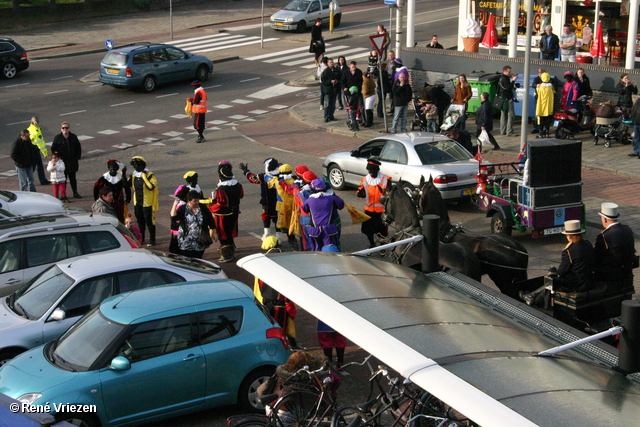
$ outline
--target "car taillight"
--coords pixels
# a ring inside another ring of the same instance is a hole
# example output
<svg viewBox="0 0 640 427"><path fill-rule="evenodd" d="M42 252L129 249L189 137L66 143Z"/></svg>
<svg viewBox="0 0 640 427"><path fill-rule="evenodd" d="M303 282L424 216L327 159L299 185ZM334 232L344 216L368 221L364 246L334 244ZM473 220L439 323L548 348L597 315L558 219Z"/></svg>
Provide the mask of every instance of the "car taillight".
<svg viewBox="0 0 640 427"><path fill-rule="evenodd" d="M453 174L448 174L444 175L440 175L435 177L433 181L436 184L445 184L455 182L457 182L457 175Z"/></svg>
<svg viewBox="0 0 640 427"><path fill-rule="evenodd" d="M132 77L132 73L130 68L128 66L126 69L126 77L130 78Z"/></svg>
<svg viewBox="0 0 640 427"><path fill-rule="evenodd" d="M275 328L271 328L266 331L266 338L278 338L283 344L285 348L285 349L289 349L289 346L286 337L282 328L278 327L273 327Z"/></svg>
<svg viewBox="0 0 640 427"><path fill-rule="evenodd" d="M21 57L21 60L26 60L28 59L26 51Z"/></svg>
<svg viewBox="0 0 640 427"><path fill-rule="evenodd" d="M129 236L125 234L122 234L123 236L127 241L130 244L131 248L135 248L136 249L141 247L138 241L133 239Z"/></svg>

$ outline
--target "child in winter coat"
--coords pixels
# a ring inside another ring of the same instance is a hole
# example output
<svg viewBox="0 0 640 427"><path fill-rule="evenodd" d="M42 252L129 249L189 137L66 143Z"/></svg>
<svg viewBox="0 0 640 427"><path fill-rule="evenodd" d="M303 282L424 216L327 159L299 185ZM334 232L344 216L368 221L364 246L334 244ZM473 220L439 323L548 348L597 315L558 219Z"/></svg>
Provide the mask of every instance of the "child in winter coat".
<svg viewBox="0 0 640 427"><path fill-rule="evenodd" d="M437 107L431 100L427 100L422 108L422 111L424 114L427 126L427 132L431 132L438 133L437 127L438 111Z"/></svg>
<svg viewBox="0 0 640 427"><path fill-rule="evenodd" d="M69 202L66 193L66 189L65 166L64 162L60 157L57 152L52 154L51 159L48 164L47 171L50 172L50 180L53 187L54 197L58 198L64 202Z"/></svg>

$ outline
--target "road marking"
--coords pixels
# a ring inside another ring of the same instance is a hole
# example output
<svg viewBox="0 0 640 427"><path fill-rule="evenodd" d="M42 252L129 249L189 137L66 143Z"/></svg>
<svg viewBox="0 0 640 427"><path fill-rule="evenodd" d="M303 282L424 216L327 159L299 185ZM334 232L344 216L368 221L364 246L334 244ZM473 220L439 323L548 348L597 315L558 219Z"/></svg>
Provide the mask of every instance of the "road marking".
<svg viewBox="0 0 640 427"><path fill-rule="evenodd" d="M219 125L228 123L228 121L220 120L215 120L211 121L208 121L207 123L215 125Z"/></svg>
<svg viewBox="0 0 640 427"><path fill-rule="evenodd" d="M270 112L266 110L253 110L248 112L252 114L259 115L264 114Z"/></svg>
<svg viewBox="0 0 640 427"><path fill-rule="evenodd" d="M242 119L243 122L252 122L256 121L255 119L251 118L245 118L247 119Z"/></svg>
<svg viewBox="0 0 640 427"><path fill-rule="evenodd" d="M61 90L44 93L47 94L53 94L66 92L68 91L66 88L65 90Z"/></svg>
<svg viewBox="0 0 640 427"><path fill-rule="evenodd" d="M93 136L83 135L78 135L78 139L79 141L83 141L91 139L95 139L94 138Z"/></svg>
<svg viewBox="0 0 640 427"><path fill-rule="evenodd" d="M254 139L248 136L241 134L241 136L250 141L256 143L257 143L259 142ZM233 130L236 130L235 126L234 128L233 126Z"/></svg>
<svg viewBox="0 0 640 427"><path fill-rule="evenodd" d="M171 137L175 137L185 134L182 132L172 131L161 134L163 135Z"/></svg>
<svg viewBox="0 0 640 427"><path fill-rule="evenodd" d="M188 42L196 41L200 40L209 39L220 37L228 36L228 33L221 32L221 33L214 34L196 37L185 39L178 40L173 42L173 45L179 47L189 43Z"/></svg>
<svg viewBox="0 0 640 427"><path fill-rule="evenodd" d="M49 59L39 59L31 60L30 58L29 62L32 63L47 61Z"/></svg>
<svg viewBox="0 0 640 427"><path fill-rule="evenodd" d="M69 76L65 76L56 78L49 79L52 81L60 80L64 79L71 78L74 76L72 75L67 75Z"/></svg>
<svg viewBox="0 0 640 427"><path fill-rule="evenodd" d="M150 120L146 122L154 124L159 124L167 122L167 120L157 119L153 119L155 120Z"/></svg>
<svg viewBox="0 0 640 427"><path fill-rule="evenodd" d="M139 139L138 141L146 143L150 143L152 142L159 141L159 139L158 138L150 137L146 137L148 138Z"/></svg>
<svg viewBox="0 0 640 427"><path fill-rule="evenodd" d="M31 84L27 82L28 83L23 83L11 85L5 86L5 88L10 88L22 86Z"/></svg>
<svg viewBox="0 0 640 427"><path fill-rule="evenodd" d="M242 115L235 115L227 117L234 120L239 120L244 119L249 117L250 116Z"/></svg>
<svg viewBox="0 0 640 427"><path fill-rule="evenodd" d="M341 55L343 56L347 56L352 53L359 53L357 54L364 53L367 57L370 50L366 48L354 48L349 50L343 51L333 51L326 54L328 56L337 56ZM311 62L310 56L304 59L288 62L284 62L280 65L291 66L299 65Z"/></svg>
<svg viewBox="0 0 640 427"><path fill-rule="evenodd" d="M145 127L144 126L135 124L130 124L132 125L127 125L123 126L123 128L133 130L141 128Z"/></svg>
<svg viewBox="0 0 640 427"><path fill-rule="evenodd" d="M180 119L181 119L189 117L185 114L178 114L170 116L171 118Z"/></svg>
<svg viewBox="0 0 640 427"><path fill-rule="evenodd" d="M262 240L262 236L256 233L252 232L248 232L248 234L252 236L258 238L256 239Z"/></svg>
<svg viewBox="0 0 640 427"><path fill-rule="evenodd" d="M113 145L112 147L120 149L124 149L134 146L131 144L125 143L121 143L123 144Z"/></svg>
<svg viewBox="0 0 640 427"><path fill-rule="evenodd" d="M98 131L97 133L105 135L111 135L116 134L121 132L116 130L106 129L108 130Z"/></svg>
<svg viewBox="0 0 640 427"><path fill-rule="evenodd" d="M231 102L239 104L245 104L252 103L255 101L241 99L237 99L232 101Z"/></svg>
<svg viewBox="0 0 640 427"><path fill-rule="evenodd" d="M18 175L18 172L15 170L8 170L8 171L0 173L0 175L9 177Z"/></svg>
<svg viewBox="0 0 640 427"><path fill-rule="evenodd" d="M301 47L303 48L298 48L290 49L278 52L275 53L279 54L285 54L305 51L308 55L308 47ZM267 58L273 58L274 53L268 53L270 54L266 54L245 58L243 59L251 61L259 60Z"/></svg>
<svg viewBox="0 0 640 427"><path fill-rule="evenodd" d="M168 94L157 96L155 97L157 98L161 98L177 95L180 93L170 93L172 94Z"/></svg>
<svg viewBox="0 0 640 427"><path fill-rule="evenodd" d="M240 39L244 39L245 37L244 35L227 35L226 37L222 38L212 41L204 41L191 43L184 45L180 45L181 48L196 52L203 48L213 47L226 45L236 43ZM251 40L258 37L246 37L246 39Z"/></svg>
<svg viewBox="0 0 640 427"><path fill-rule="evenodd" d="M299 72L297 70L293 70L291 71L280 73L276 74L278 75L283 75L293 73Z"/></svg>
<svg viewBox="0 0 640 427"><path fill-rule="evenodd" d="M295 59L304 57L309 58L310 56L308 49L303 52L292 55L283 56L279 56L280 52L275 52L271 55L271 59L263 61L261 62L270 63L283 62L287 61L291 59ZM340 49L349 48L349 46L344 45L341 45L330 48L332 49L327 49L327 54L330 50L333 51ZM275 58L274 55L279 55Z"/></svg>
<svg viewBox="0 0 640 427"><path fill-rule="evenodd" d="M214 88L221 87L221 85L212 85L214 86L203 87L203 89L209 89Z"/></svg>
<svg viewBox="0 0 640 427"><path fill-rule="evenodd" d="M284 82L279 84L254 93L246 96L249 97L259 99L267 99L307 89L308 88L302 87L297 87L287 86Z"/></svg>
<svg viewBox="0 0 640 427"><path fill-rule="evenodd" d="M86 112L86 110L80 110L72 112L71 112L59 114L59 116L64 116L76 114Z"/></svg>
<svg viewBox="0 0 640 427"><path fill-rule="evenodd" d="M242 83L242 82L246 82L258 80L261 78L259 77L255 77L257 78L252 78L239 81Z"/></svg>
<svg viewBox="0 0 640 427"><path fill-rule="evenodd" d="M250 45L260 43L260 39L256 40L240 43L233 44L232 46L222 46L208 49L198 50L194 52L201 53L210 52L220 50L237 47ZM279 40L278 38L269 38L264 40L264 42L267 42Z"/></svg>
<svg viewBox="0 0 640 427"><path fill-rule="evenodd" d="M10 126L20 124L28 123L29 121L30 120L25 120L23 121L10 123L6 124L6 126Z"/></svg>
<svg viewBox="0 0 640 427"><path fill-rule="evenodd" d="M100 154L106 152L103 150L98 149L90 151L86 154Z"/></svg>
<svg viewBox="0 0 640 427"><path fill-rule="evenodd" d="M233 108L233 106L231 105L224 104L221 104L213 106L214 108L223 109Z"/></svg>
<svg viewBox="0 0 640 427"><path fill-rule="evenodd" d="M278 109L284 109L289 107L287 105L283 105L277 104L275 105L270 106L267 108Z"/></svg>
<svg viewBox="0 0 640 427"><path fill-rule="evenodd" d="M96 83L98 84L91 85L88 87L93 87L102 86L105 84L101 83Z"/></svg>
<svg viewBox="0 0 640 427"><path fill-rule="evenodd" d="M130 101L126 102L115 104L110 105L110 107L114 107L119 106L131 104L135 103L135 101Z"/></svg>

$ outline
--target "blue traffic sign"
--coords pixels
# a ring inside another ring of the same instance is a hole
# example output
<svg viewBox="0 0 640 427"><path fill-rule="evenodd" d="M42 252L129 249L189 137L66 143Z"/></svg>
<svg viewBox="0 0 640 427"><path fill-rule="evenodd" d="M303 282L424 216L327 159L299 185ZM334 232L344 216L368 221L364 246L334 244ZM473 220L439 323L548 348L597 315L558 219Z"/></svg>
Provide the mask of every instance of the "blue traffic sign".
<svg viewBox="0 0 640 427"><path fill-rule="evenodd" d="M384 0L384 3L390 5L395 5L397 4L397 0Z"/></svg>
<svg viewBox="0 0 640 427"><path fill-rule="evenodd" d="M107 39L105 43L106 49L110 50L113 49L113 41L111 39Z"/></svg>

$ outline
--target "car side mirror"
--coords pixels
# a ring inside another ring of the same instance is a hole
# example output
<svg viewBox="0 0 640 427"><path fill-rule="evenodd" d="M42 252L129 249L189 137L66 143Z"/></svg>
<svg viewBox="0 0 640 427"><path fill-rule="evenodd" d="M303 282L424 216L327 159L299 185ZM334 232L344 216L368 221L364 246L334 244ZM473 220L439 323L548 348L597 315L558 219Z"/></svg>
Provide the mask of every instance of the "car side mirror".
<svg viewBox="0 0 640 427"><path fill-rule="evenodd" d="M63 310L59 308L56 308L53 312L50 317L51 320L56 321L64 320L66 317L66 312Z"/></svg>
<svg viewBox="0 0 640 427"><path fill-rule="evenodd" d="M351 157L358 157L359 152L357 151L359 150L355 149L353 151L352 149L350 153Z"/></svg>
<svg viewBox="0 0 640 427"><path fill-rule="evenodd" d="M113 359L112 360L110 366L111 369L117 371L123 371L128 370L132 367L130 362L126 357L122 356L118 356Z"/></svg>

